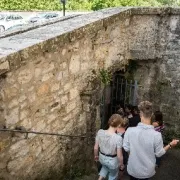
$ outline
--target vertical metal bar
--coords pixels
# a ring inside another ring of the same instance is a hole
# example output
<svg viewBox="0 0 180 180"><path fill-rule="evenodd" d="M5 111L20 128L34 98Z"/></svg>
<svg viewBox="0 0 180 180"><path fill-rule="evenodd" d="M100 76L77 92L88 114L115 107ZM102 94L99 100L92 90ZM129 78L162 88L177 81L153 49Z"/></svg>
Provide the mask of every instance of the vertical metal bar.
<svg viewBox="0 0 180 180"><path fill-rule="evenodd" d="M131 90L132 86L132 80L130 80L129 93L129 104L133 104L130 102L132 102L132 98L131 95L132 97L131 92L132 88Z"/></svg>
<svg viewBox="0 0 180 180"><path fill-rule="evenodd" d="M116 101L115 108L115 113L117 110L117 103L118 95L119 81L119 76L117 75L116 88L116 92L115 103Z"/></svg>
<svg viewBox="0 0 180 180"><path fill-rule="evenodd" d="M105 127L105 111L106 103L105 105L106 100L105 102L106 98L106 92L105 88L106 90L106 86L103 91L103 130Z"/></svg>
<svg viewBox="0 0 180 180"><path fill-rule="evenodd" d="M137 80L135 80L134 87L134 91L133 104L134 106L137 105L137 95L138 85Z"/></svg>
<svg viewBox="0 0 180 180"><path fill-rule="evenodd" d="M123 78L121 77L120 92L120 96L119 101L120 103L122 99L122 90L123 82Z"/></svg>
<svg viewBox="0 0 180 180"><path fill-rule="evenodd" d="M115 73L113 76L112 88L111 97L111 115L113 113L113 109L114 99L114 91L115 77Z"/></svg>
<svg viewBox="0 0 180 180"><path fill-rule="evenodd" d="M127 78L125 81L125 96L124 103L124 107L126 104L126 96L127 84Z"/></svg>

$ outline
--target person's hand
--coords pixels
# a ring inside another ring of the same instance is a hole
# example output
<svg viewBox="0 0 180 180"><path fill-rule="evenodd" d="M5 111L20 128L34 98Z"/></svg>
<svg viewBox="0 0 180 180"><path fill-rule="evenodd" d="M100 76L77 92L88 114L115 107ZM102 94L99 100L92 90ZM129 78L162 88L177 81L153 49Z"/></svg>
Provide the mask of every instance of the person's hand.
<svg viewBox="0 0 180 180"><path fill-rule="evenodd" d="M169 145L173 147L176 146L179 142L179 140L174 139L168 144L171 144Z"/></svg>
<svg viewBox="0 0 180 180"><path fill-rule="evenodd" d="M125 167L123 163L121 166L120 164L120 171L123 171Z"/></svg>
<svg viewBox="0 0 180 180"><path fill-rule="evenodd" d="M99 161L99 156L95 156L94 158L95 162Z"/></svg>

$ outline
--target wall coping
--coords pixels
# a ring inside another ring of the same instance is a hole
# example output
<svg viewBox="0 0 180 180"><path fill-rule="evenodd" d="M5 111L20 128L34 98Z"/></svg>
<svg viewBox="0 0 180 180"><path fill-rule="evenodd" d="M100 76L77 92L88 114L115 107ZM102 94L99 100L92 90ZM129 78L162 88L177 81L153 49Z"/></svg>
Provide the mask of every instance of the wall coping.
<svg viewBox="0 0 180 180"><path fill-rule="evenodd" d="M102 28L103 24L107 19L117 15L121 14L122 17L125 17L133 15L159 15L180 14L180 8L165 7L161 8L139 7L119 7L115 8L104 9L87 14L63 20L65 21L60 20L57 22L51 22L50 24L43 26L38 26L34 29L26 29L21 31L14 34L5 35L0 37L0 73L1 74L8 71L11 67L7 64L14 64L10 63L4 61L8 61L8 56L12 55L25 49L31 47L38 44L42 44L48 40L54 39L63 35L65 36L70 33L74 33L76 31L81 29L81 33L85 32L87 27L89 27L93 30L96 24L97 25ZM79 31L73 38L75 38L80 34ZM69 41L73 41L71 38ZM1 64L3 64L3 67L1 67Z"/></svg>

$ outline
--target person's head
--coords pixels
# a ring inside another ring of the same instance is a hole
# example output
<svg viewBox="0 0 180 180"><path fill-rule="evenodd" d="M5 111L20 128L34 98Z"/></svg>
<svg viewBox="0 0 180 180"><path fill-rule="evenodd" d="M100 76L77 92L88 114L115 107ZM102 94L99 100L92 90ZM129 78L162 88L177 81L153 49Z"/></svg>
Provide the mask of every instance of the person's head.
<svg viewBox="0 0 180 180"><path fill-rule="evenodd" d="M133 106L133 114L135 115L139 114L139 110L137 106Z"/></svg>
<svg viewBox="0 0 180 180"><path fill-rule="evenodd" d="M146 120L151 121L151 120L153 113L152 107L152 103L148 101L145 101L141 102L138 106L138 108L140 112L141 121Z"/></svg>
<svg viewBox="0 0 180 180"><path fill-rule="evenodd" d="M119 108L117 112L117 114L118 114L123 118L125 116L124 109L123 108Z"/></svg>
<svg viewBox="0 0 180 180"><path fill-rule="evenodd" d="M161 111L156 111L155 110L154 115L153 123L152 123L154 127L161 126L163 125L163 115Z"/></svg>
<svg viewBox="0 0 180 180"><path fill-rule="evenodd" d="M119 125L120 127L123 122L123 118L118 114L113 114L110 118L108 122L109 126L115 128L115 129L119 127Z"/></svg>
<svg viewBox="0 0 180 180"><path fill-rule="evenodd" d="M126 118L123 118L123 123L119 126L125 129L128 127L129 123L129 122L128 118L124 117Z"/></svg>
<svg viewBox="0 0 180 180"><path fill-rule="evenodd" d="M127 128L129 124L129 122L128 118L124 117L122 122L120 126L118 127L117 132L124 132Z"/></svg>
<svg viewBox="0 0 180 180"><path fill-rule="evenodd" d="M128 104L130 105L126 105L125 108L125 112L128 114L132 113L132 105Z"/></svg>

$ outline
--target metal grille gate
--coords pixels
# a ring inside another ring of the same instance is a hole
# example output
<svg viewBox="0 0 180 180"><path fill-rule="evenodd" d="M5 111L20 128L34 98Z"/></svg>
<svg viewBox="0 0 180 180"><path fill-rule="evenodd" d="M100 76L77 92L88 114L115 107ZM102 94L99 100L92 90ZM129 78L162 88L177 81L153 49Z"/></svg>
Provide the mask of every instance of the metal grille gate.
<svg viewBox="0 0 180 180"><path fill-rule="evenodd" d="M112 114L117 112L117 107L119 104L122 108L123 107L127 104L132 104L130 105L136 106L137 104L137 93L138 85L136 80L127 80L124 75L124 74L120 72L116 72L113 76L113 80L112 80L111 84L104 89L101 101L101 128L105 129L109 127L108 126L107 123L109 118Z"/></svg>

